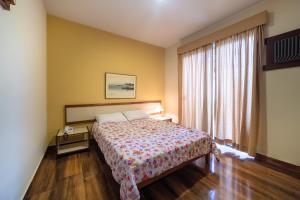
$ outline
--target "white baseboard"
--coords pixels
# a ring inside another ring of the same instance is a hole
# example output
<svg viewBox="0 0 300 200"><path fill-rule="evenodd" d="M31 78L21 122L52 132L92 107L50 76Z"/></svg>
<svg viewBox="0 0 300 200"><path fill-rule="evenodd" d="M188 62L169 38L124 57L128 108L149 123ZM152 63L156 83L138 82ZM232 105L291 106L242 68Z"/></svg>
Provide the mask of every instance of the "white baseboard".
<svg viewBox="0 0 300 200"><path fill-rule="evenodd" d="M31 184L36 173L42 161L47 150L47 147L46 150L45 150L43 155L42 153L42 156L39 161L38 164L35 169L34 172L31 177L28 181L25 188L25 191L24 191L21 199L24 199L25 196L27 191L29 188L30 184Z"/></svg>

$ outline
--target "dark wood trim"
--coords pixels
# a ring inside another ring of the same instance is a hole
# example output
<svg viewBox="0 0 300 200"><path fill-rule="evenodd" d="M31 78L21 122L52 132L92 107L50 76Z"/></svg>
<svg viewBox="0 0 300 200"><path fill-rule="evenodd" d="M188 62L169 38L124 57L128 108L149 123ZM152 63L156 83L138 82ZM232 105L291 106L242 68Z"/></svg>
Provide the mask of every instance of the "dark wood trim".
<svg viewBox="0 0 300 200"><path fill-rule="evenodd" d="M276 159L270 157L257 153L255 157L255 160L273 169L281 172L296 178L300 179L300 166L299 166L292 164Z"/></svg>
<svg viewBox="0 0 300 200"><path fill-rule="evenodd" d="M68 122L66 121L67 119L67 108L82 107L90 107L107 106L124 105L139 104L156 103L161 103L161 100L150 100L148 101L141 101L127 102L123 102L105 103L87 104L79 104L65 105L64 108L64 121L65 125L78 124L88 123L92 123L95 122L95 119L91 120L87 120L79 121Z"/></svg>
<svg viewBox="0 0 300 200"><path fill-rule="evenodd" d="M277 35L270 37L265 39L265 43L278 40L284 39L288 36L289 38L289 36L293 36L299 34L300 30L300 29L295 29L295 30L287 32Z"/></svg>
<svg viewBox="0 0 300 200"><path fill-rule="evenodd" d="M108 103L104 103L88 104L79 104L65 105L65 108L78 107L85 107L102 106L106 106L123 105L138 104L155 103L161 103L161 100L150 100L148 101L140 101L128 102L124 102Z"/></svg>
<svg viewBox="0 0 300 200"><path fill-rule="evenodd" d="M299 67L300 65L300 61L296 61L294 62L286 63L278 65L276 64L264 65L263 68L264 71L273 70L279 69L283 69L295 67Z"/></svg>
<svg viewBox="0 0 300 200"><path fill-rule="evenodd" d="M294 67L299 67L300 65L300 61L299 59L295 60L287 61L280 63L274 63L273 58L274 60L274 43L280 41L280 40L284 40L295 36L300 35L300 29L296 29L296 30L291 31L274 36L270 37L265 39L266 51L266 59L267 63L263 68L264 71L271 70L287 68ZM300 46L297 47L300 48Z"/></svg>
<svg viewBox="0 0 300 200"><path fill-rule="evenodd" d="M200 158L205 156L206 162L206 168L209 168L209 163L210 153L206 154L205 154L190 160L182 163L182 164L179 165L164 172L158 176L154 177L142 182L137 184L137 187L140 189L149 185L163 178L176 171L181 169L190 164L194 161Z"/></svg>
<svg viewBox="0 0 300 200"><path fill-rule="evenodd" d="M105 72L105 83L104 85L105 89L104 87L105 95L105 99L136 99L137 83L137 77L136 75L126 74L117 73ZM135 76L136 81L135 82L135 91L134 98L107 98L106 95L106 82L107 74L123 75L126 76Z"/></svg>
<svg viewBox="0 0 300 200"><path fill-rule="evenodd" d="M3 9L6 10L10 10L10 5L15 5L15 1L13 0L0 0L0 4Z"/></svg>
<svg viewBox="0 0 300 200"><path fill-rule="evenodd" d="M96 119L92 120L84 120L80 121L66 122L65 120L65 125L69 125L80 124L91 123L96 122Z"/></svg>

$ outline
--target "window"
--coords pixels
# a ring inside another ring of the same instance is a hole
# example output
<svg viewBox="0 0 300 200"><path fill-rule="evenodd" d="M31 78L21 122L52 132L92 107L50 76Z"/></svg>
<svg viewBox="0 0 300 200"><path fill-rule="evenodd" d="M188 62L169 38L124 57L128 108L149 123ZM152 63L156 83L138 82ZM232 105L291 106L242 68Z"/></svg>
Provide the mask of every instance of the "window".
<svg viewBox="0 0 300 200"><path fill-rule="evenodd" d="M251 153L256 142L258 111L258 74L261 63L261 56L258 50L262 48L262 27L257 27L222 40L218 41L185 54L183 54L182 61L182 122L186 127L197 128L207 132L221 143L229 143L243 150Z"/></svg>

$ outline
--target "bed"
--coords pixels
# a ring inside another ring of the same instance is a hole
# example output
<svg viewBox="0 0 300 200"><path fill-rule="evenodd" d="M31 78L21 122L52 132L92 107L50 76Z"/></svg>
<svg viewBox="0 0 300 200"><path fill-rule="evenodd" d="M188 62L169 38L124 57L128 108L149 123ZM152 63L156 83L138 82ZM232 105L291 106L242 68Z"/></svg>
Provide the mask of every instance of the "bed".
<svg viewBox="0 0 300 200"><path fill-rule="evenodd" d="M165 172L193 159L206 155L214 151L214 143L207 134L195 129L187 129L173 123L161 121L153 119L140 119L126 122L110 122L102 124L94 123L92 131L93 135L99 146L103 154L106 161L111 168L114 179L120 184L120 195L121 199L139 199L139 189L147 184L148 181L159 176Z"/></svg>
<svg viewBox="0 0 300 200"><path fill-rule="evenodd" d="M188 129L174 123L147 118L143 119L138 119L130 121L114 122L100 123L94 122L92 128L92 134L112 171L113 177L120 185L120 198L124 200L135 200L140 199L139 189L167 175L201 157L205 156L208 162L210 153L217 154L216 146L210 136L205 133L195 129ZM70 108L75 108L71 106Z"/></svg>

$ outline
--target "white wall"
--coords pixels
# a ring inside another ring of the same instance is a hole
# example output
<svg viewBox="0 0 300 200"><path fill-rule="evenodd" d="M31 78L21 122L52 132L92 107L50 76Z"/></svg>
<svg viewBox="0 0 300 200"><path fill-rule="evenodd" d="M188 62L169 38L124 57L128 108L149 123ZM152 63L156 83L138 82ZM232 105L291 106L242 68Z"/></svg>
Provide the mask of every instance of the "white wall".
<svg viewBox="0 0 300 200"><path fill-rule="evenodd" d="M300 166L300 157L298 154L300 147L299 143L300 138L300 67L292 68L264 72L266 84L263 89L265 98L264 108L266 111L266 127L262 132L261 137L259 141L258 152L274 158L298 165ZM270 13L269 22L266 28L266 37L272 36L299 28L300 28L300 11L299 13L300 4L300 0L265 0L222 21L189 36L183 39L177 46L194 40L204 35L208 34L253 15L265 10ZM166 79L165 102L171 101L178 95L176 90L177 86L174 82L177 81L177 57L173 46L166 49ZM166 107L166 112L172 112L176 115L177 108Z"/></svg>
<svg viewBox="0 0 300 200"><path fill-rule="evenodd" d="M46 14L42 0L24 0L22 1L16 1L16 5L11 7L11 11L5 11L0 8L0 175L1 179L0 186L0 199L11 200L22 199L41 160L47 147L46 106Z"/></svg>

